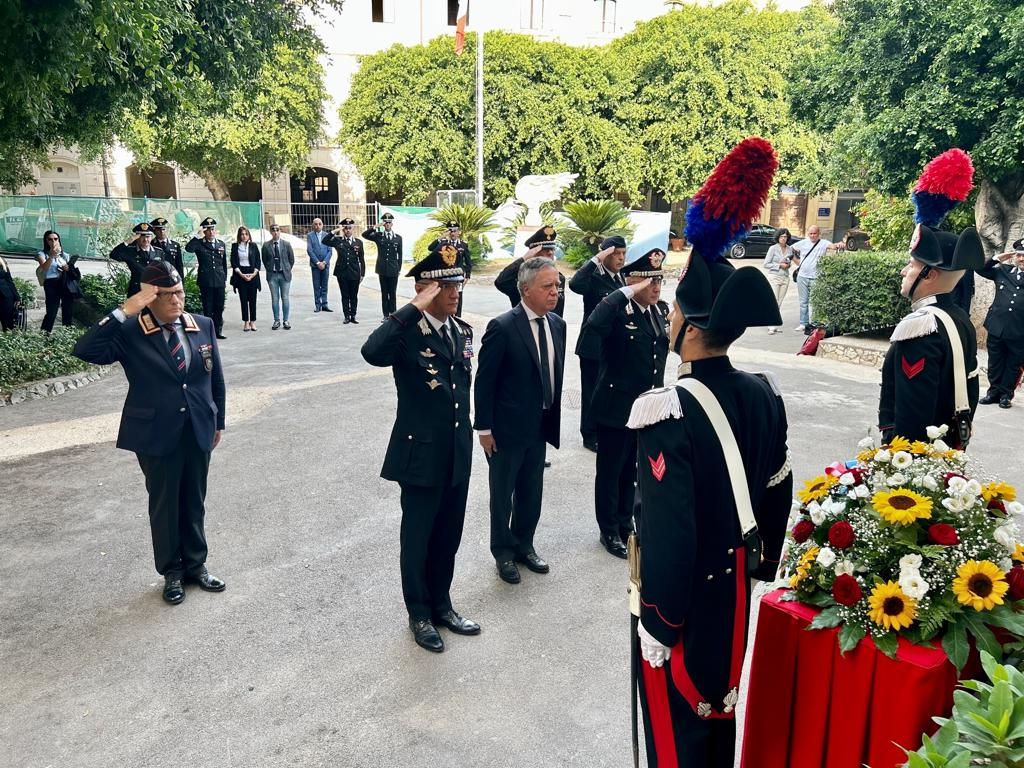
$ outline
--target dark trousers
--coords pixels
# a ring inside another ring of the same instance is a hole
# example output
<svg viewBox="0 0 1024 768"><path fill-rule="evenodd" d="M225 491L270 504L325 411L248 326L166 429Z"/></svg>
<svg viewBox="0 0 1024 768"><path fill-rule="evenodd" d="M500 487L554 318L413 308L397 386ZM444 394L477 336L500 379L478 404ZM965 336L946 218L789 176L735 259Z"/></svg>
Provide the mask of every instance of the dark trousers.
<svg viewBox="0 0 1024 768"><path fill-rule="evenodd" d="M59 278L49 278L44 281L45 313L41 327L43 331L50 332L54 326L58 309L61 311L61 326L72 326L72 312L74 296L65 290L63 280Z"/></svg>
<svg viewBox="0 0 1024 768"><path fill-rule="evenodd" d="M342 307L343 313L346 318L355 318L357 309L358 293L360 279L350 279L338 277L338 282L342 298Z"/></svg>
<svg viewBox="0 0 1024 768"><path fill-rule="evenodd" d="M149 495L149 514L156 570L167 578L181 578L184 574L199 571L206 562L208 551L204 530L205 501L210 454L202 450L196 442L190 421L187 421L178 445L169 455L155 456L137 454L139 464L145 476L147 491Z"/></svg>
<svg viewBox="0 0 1024 768"><path fill-rule="evenodd" d="M640 700L642 710L648 768L732 768L734 761L736 726L734 719L704 719L695 714L689 704L676 687L671 670L672 663L681 649L677 646L668 662L660 668L654 669L641 657L638 662L640 672L638 676Z"/></svg>
<svg viewBox="0 0 1024 768"><path fill-rule="evenodd" d="M597 522L601 533L607 536L619 536L625 541L634 528L632 521L637 477L636 462L637 440L636 431L597 424L598 447L596 465L595 494L595 507Z"/></svg>
<svg viewBox="0 0 1024 768"><path fill-rule="evenodd" d="M256 321L256 302L258 290L255 280L246 282L240 280L237 289L241 305L241 309L243 322Z"/></svg>
<svg viewBox="0 0 1024 768"><path fill-rule="evenodd" d="M223 327L223 313L225 301L225 291L223 286L217 287L200 287L201 299L203 310L203 314L212 320L217 334L221 334Z"/></svg>
<svg viewBox="0 0 1024 768"><path fill-rule="evenodd" d="M404 601L410 618L414 620L430 619L452 608L450 590L454 572L455 557L461 541L469 483L468 479L456 486L418 486L401 483L401 505L402 509L400 565Z"/></svg>
<svg viewBox="0 0 1024 768"><path fill-rule="evenodd" d="M591 404L599 373L599 361L581 357L580 361L581 377L581 424L580 431L584 440L596 439L596 428L591 411Z"/></svg>
<svg viewBox="0 0 1024 768"><path fill-rule="evenodd" d="M320 308L328 306L328 297L329 275L330 271L328 268L320 269L317 267L312 267L312 277L315 308Z"/></svg>
<svg viewBox="0 0 1024 768"><path fill-rule="evenodd" d="M1022 366L1024 366L1024 339L1006 339L989 334L987 341L989 390L987 394L1000 397L1007 396L1012 399L1015 391L1021 380Z"/></svg>
<svg viewBox="0 0 1024 768"><path fill-rule="evenodd" d="M397 296L396 296L398 277L379 275L379 279L383 316L387 318L397 310Z"/></svg>
<svg viewBox="0 0 1024 768"><path fill-rule="evenodd" d="M5 330L13 330L15 318L15 304L14 300L10 300L0 294L0 329Z"/></svg>
<svg viewBox="0 0 1024 768"><path fill-rule="evenodd" d="M546 445L541 439L522 447L509 446L498 441L497 449L488 460L489 470L490 516L490 549L496 561L500 562L512 559L516 555L524 555L534 552L533 538L540 517L543 487L543 480Z"/></svg>

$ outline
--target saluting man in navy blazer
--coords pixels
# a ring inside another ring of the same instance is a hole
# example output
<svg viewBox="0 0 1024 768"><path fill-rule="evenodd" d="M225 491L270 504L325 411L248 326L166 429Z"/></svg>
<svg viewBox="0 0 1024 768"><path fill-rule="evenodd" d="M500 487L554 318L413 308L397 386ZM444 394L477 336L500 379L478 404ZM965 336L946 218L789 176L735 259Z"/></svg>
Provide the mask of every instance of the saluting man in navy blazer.
<svg viewBox="0 0 1024 768"><path fill-rule="evenodd" d="M213 323L209 318L184 312L185 291L180 275L167 260L151 262L142 273L141 290L94 325L75 345L74 355L94 364L121 363L130 387L123 409L116 446L136 453L149 492L149 513L156 569L166 579L162 599L175 605L185 598L184 580L196 581L202 590L217 592L225 590L225 582L211 575L205 566L208 551L204 530L204 506L211 451L218 445L225 423L225 386Z"/></svg>

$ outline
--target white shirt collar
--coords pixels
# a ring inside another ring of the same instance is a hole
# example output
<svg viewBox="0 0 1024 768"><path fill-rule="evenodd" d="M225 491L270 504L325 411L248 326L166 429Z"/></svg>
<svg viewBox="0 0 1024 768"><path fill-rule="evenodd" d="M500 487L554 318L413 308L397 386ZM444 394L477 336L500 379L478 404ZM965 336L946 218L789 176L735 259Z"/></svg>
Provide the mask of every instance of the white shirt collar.
<svg viewBox="0 0 1024 768"><path fill-rule="evenodd" d="M448 319L443 321L442 321L424 310L423 314L434 330L440 333L442 326L450 326Z"/></svg>
<svg viewBox="0 0 1024 768"><path fill-rule="evenodd" d="M524 303L522 303L522 306L527 315L528 318L531 322L539 318L546 317L546 315L540 315L535 312L528 306Z"/></svg>
<svg viewBox="0 0 1024 768"><path fill-rule="evenodd" d="M923 297L914 301L911 308L915 311L924 307L937 303L936 295L928 295L930 296Z"/></svg>

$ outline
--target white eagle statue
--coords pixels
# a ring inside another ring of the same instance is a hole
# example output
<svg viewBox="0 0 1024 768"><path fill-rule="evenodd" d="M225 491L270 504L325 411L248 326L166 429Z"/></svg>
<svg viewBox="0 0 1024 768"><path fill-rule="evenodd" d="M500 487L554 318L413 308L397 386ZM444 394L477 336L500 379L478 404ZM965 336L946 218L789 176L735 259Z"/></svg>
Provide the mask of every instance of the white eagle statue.
<svg viewBox="0 0 1024 768"><path fill-rule="evenodd" d="M559 200L563 192L573 184L579 174L566 172L556 174L523 176L517 183L515 187L515 197L527 207L525 225L539 226L543 223L541 217L540 208L543 203Z"/></svg>

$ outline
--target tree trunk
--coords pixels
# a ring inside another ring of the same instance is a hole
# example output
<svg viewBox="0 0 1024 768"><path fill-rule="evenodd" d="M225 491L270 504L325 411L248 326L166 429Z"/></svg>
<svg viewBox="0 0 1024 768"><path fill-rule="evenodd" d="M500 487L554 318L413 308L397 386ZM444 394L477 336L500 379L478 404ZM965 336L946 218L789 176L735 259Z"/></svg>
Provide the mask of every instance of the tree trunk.
<svg viewBox="0 0 1024 768"><path fill-rule="evenodd" d="M228 187L222 180L209 173L203 174L204 182L215 200L220 201L228 201L231 199Z"/></svg>
<svg viewBox="0 0 1024 768"><path fill-rule="evenodd" d="M986 180L982 182L975 206L975 217L977 229L988 257L1010 250L1013 242L1024 237L1024 177L1017 175L996 181ZM986 335L982 323L994 296L994 282L986 279L976 279L975 294L972 301L971 316L978 331L979 347L985 344Z"/></svg>

